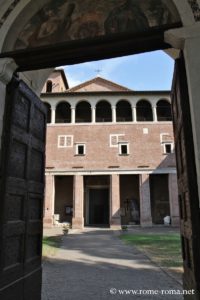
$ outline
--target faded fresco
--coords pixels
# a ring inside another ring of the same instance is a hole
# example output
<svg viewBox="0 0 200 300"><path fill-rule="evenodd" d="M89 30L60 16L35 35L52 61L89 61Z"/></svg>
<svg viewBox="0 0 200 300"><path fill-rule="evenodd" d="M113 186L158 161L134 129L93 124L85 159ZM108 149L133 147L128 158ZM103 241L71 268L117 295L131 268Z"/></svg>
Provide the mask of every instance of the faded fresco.
<svg viewBox="0 0 200 300"><path fill-rule="evenodd" d="M165 25L172 25L180 21L176 9L169 0L96 0L50 0L26 25L21 32L14 46L14 50L50 45L56 43L83 39L129 32L136 33L140 33L155 27L161 27Z"/></svg>

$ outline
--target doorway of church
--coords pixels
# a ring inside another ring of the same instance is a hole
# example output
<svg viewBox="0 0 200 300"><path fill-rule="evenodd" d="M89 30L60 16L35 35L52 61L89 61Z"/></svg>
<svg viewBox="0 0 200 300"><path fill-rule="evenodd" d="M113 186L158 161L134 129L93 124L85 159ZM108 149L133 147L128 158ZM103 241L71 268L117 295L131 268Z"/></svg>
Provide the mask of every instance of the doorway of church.
<svg viewBox="0 0 200 300"><path fill-rule="evenodd" d="M109 189L107 188L91 188L89 189L88 208L89 212L88 219L88 225L93 226L108 226L109 224Z"/></svg>
<svg viewBox="0 0 200 300"><path fill-rule="evenodd" d="M105 175L100 175L102 176L84 176L84 212L85 226L104 227L109 227L110 223L110 187L110 177Z"/></svg>

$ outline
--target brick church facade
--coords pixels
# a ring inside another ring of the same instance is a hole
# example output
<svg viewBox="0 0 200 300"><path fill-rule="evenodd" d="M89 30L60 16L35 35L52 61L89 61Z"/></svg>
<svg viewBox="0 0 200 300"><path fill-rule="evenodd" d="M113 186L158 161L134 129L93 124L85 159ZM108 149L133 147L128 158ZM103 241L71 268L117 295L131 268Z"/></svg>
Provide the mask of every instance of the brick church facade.
<svg viewBox="0 0 200 300"><path fill-rule="evenodd" d="M41 98L44 102L48 111L46 158L46 182L44 216L44 225L49 226L66 222L71 223L73 228L82 228L86 226L101 226L118 227L122 225L131 225L138 224L142 226L150 226L154 224L163 224L163 218L170 215L171 225L179 225L178 199L173 131L171 116L170 93L166 91L134 91L102 78L98 77L69 89L63 70L56 70L51 74L42 91Z"/></svg>

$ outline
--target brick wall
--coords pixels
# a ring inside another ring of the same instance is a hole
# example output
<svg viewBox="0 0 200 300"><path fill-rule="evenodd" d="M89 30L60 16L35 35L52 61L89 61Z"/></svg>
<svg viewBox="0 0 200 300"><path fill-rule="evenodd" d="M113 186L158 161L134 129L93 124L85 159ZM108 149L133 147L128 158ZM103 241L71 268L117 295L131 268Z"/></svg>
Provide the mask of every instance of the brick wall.
<svg viewBox="0 0 200 300"><path fill-rule="evenodd" d="M46 166L51 168L73 170L79 167L83 167L83 169L100 170L111 170L110 166L119 166L119 170L124 169L135 169L142 166L147 166L151 169L160 168L175 167L175 154L164 154L163 147L160 141L160 133L167 133L172 136L173 136L172 124L160 122L156 124L152 122L147 124L143 123L131 124L116 124L108 125L104 124L86 125L71 125L67 126L55 125L49 125L47 129L47 143ZM110 147L110 134L124 134L123 139L126 142L130 143L130 155L124 156L119 156L119 151L117 147ZM58 148L58 135L73 135L73 147L65 148ZM75 153L75 143L86 143L86 156L77 156ZM143 133L143 128L148 128L148 134Z"/></svg>

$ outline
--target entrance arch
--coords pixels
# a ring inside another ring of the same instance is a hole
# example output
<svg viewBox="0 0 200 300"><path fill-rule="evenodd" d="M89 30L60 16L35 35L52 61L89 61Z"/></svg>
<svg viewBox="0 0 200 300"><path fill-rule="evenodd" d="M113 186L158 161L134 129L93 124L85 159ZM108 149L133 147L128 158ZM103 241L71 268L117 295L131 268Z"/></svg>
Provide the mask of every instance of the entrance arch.
<svg viewBox="0 0 200 300"><path fill-rule="evenodd" d="M1 46L0 58L13 58L18 66L18 71L29 71L53 67L64 63L71 64L96 59L113 57L158 49L167 49L173 45L178 49L183 49L186 60L186 67L190 88L189 92L192 117L192 122L194 139L198 180L200 184L200 179L198 156L199 142L196 129L197 119L195 114L194 101L195 94L198 89L195 85L194 80L195 75L189 67L195 44L194 40L191 45L187 42L184 46L182 41L192 34L194 38L194 31L189 29L185 31L170 31L170 29L186 27L195 27L195 22L199 23L199 13L200 9L197 1L184 0L180 1L169 1L165 2L160 0L154 1L156 9L159 14L160 18L155 17L155 9L151 8L151 1L146 2L147 6L145 14L145 6L135 5L136 1L126 1L119 5L115 6L116 1L109 1L109 10L106 2L106 10L108 14L104 20L104 26L94 22L92 27L80 17L77 29L72 17L76 10L75 4L65 6L64 12L67 22L61 22L62 18L57 9L52 12L51 7L52 1L31 1L22 1L2 1L0 26ZM199 251L199 242L198 238L199 228L199 221L194 217L192 221L191 225L187 227L187 232L182 231L185 264L191 256L190 262L186 267L184 283L187 288L192 287L199 288L199 271L192 266L199 260L196 255ZM36 72L20 74L28 82L32 89L38 92L42 81L46 80L47 71L41 71L38 77ZM24 284L15 283L11 280L10 285L14 287L16 292L14 298L18 294L20 299L27 299L31 297L23 289ZM0 74L2 99L5 100L5 86L8 82L8 74L12 74L12 69L8 69ZM90 21L92 19L103 20L103 14L101 10L91 16L86 8L86 15ZM113 22L115 20L124 20L123 12L128 12L132 15L136 14L135 23L132 22L133 18L125 20L120 27L120 22ZM35 290L35 300L40 298L40 278L37 276ZM66 40L62 40L58 33L61 24L70 36L65 35ZM0 231L3 232L5 210L2 209ZM25 274L19 276L21 282L25 282L32 287ZM48 17L53 18L53 24L48 35ZM34 23L36 27L30 35L26 29ZM32 21L37 16L38 11L40 15L39 24ZM61 0L56 2L59 8L66 3ZM177 161L181 166L180 155L177 149ZM87 0L87 7L91 10L90 4L95 1ZM39 240L33 245L38 248L41 244ZM190 202L193 213L196 208ZM58 36L57 40L52 43L52 38ZM3 293L5 293L5 286L1 286ZM187 221L183 213L183 223ZM82 1L77 1L80 5L84 5ZM200 69L194 64L193 69ZM168 15L164 21L163 17ZM118 24L112 27L113 23ZM194 201L198 201L197 196Z"/></svg>

